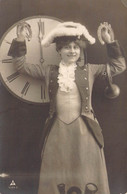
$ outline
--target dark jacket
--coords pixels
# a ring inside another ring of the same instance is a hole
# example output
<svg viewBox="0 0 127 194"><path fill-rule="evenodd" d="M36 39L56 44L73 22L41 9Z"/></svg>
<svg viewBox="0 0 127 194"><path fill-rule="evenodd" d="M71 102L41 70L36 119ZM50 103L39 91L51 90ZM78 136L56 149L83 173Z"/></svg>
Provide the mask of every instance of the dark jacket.
<svg viewBox="0 0 127 194"><path fill-rule="evenodd" d="M107 75L107 65L109 66L110 70L110 74L113 76L118 74L124 71L126 67L125 66L125 60L123 56L123 54L118 43L119 42L114 42L110 44L105 45L107 46L107 51L109 59L109 60L108 64L85 64L81 65L81 66L77 64L77 68L75 74L75 79L81 98L81 116L85 123L87 124L88 128L92 134L99 145L101 147L105 146L104 145L102 131L94 115L91 102L92 92L93 85L95 80L98 76L105 79ZM49 87L50 107L49 116L46 121L42 136L41 145L44 149L44 146L46 142L54 121L56 117L56 103L55 103L58 86L57 80L59 67L55 65L50 65L50 66L46 68L48 69L46 77L48 79ZM18 71L22 73L26 73L34 77L37 77L42 78L43 74L43 70L39 67L35 65L34 64L34 68L29 64L26 68L26 63L25 59L24 54L26 54L25 47L26 49L25 44L22 43L21 48L22 48L20 53L20 44L18 43L14 40L12 46L9 51L9 55L13 56L14 58L14 62L16 66ZM23 49L24 46L24 51Z"/></svg>

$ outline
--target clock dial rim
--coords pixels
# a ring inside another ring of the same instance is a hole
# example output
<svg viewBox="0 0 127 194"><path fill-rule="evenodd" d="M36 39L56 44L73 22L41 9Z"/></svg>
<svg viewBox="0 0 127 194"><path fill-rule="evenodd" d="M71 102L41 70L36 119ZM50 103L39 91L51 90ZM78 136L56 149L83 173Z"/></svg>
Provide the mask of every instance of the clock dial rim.
<svg viewBox="0 0 127 194"><path fill-rule="evenodd" d="M37 16L32 16L24 18L15 23L10 27L8 29L3 35L0 41L0 48L7 35L12 29L16 27L16 25L20 22L26 21L27 22L28 20L35 19L43 19L41 20L45 19L49 19L54 20L57 22L57 21L60 22L64 22L60 19L55 17L43 15L35 15ZM48 102L39 102L35 101L37 102L31 100L27 100L23 98L14 92L14 90L11 90L9 86L6 83L0 71L0 79L2 83L9 92L10 93L15 97L20 100L29 104L34 104L41 105L50 103ZM26 78L27 76L29 81L29 77L27 74L26 76ZM2 58L1 61L0 63L2 63Z"/></svg>

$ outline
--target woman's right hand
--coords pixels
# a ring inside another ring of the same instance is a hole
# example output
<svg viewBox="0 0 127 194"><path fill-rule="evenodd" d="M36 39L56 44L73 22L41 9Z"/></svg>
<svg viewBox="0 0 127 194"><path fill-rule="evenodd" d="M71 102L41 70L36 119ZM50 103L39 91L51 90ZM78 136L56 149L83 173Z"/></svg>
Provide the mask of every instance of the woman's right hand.
<svg viewBox="0 0 127 194"><path fill-rule="evenodd" d="M32 37L32 33L31 28L29 24L25 22L20 22L17 26L17 39L16 40L21 42L25 41L26 37L28 40L29 42Z"/></svg>

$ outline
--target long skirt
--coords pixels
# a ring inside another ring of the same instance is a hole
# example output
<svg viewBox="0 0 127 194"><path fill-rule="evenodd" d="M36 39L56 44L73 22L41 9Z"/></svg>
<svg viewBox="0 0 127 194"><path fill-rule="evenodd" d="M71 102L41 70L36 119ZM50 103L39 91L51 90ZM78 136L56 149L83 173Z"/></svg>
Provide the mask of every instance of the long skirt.
<svg viewBox="0 0 127 194"><path fill-rule="evenodd" d="M40 173L40 177L38 193L39 194L85 194L87 183L91 183L96 186L98 190L95 194L110 194L109 190L107 174L103 149L99 147L91 133L84 122L80 116L76 120L69 124L66 124L57 118L54 123L51 130L46 143L43 155Z"/></svg>

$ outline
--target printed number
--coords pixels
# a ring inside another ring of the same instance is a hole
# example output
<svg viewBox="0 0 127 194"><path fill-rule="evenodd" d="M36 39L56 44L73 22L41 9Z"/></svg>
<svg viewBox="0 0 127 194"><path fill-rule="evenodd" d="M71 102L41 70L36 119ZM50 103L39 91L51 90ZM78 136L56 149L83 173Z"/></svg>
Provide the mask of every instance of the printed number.
<svg viewBox="0 0 127 194"><path fill-rule="evenodd" d="M73 193L77 194L81 194L81 190L77 187L73 186L74 187L69 188L67 192L67 194L73 194ZM57 184L58 190L59 190L60 194L65 194L65 184L59 184L58 186Z"/></svg>

